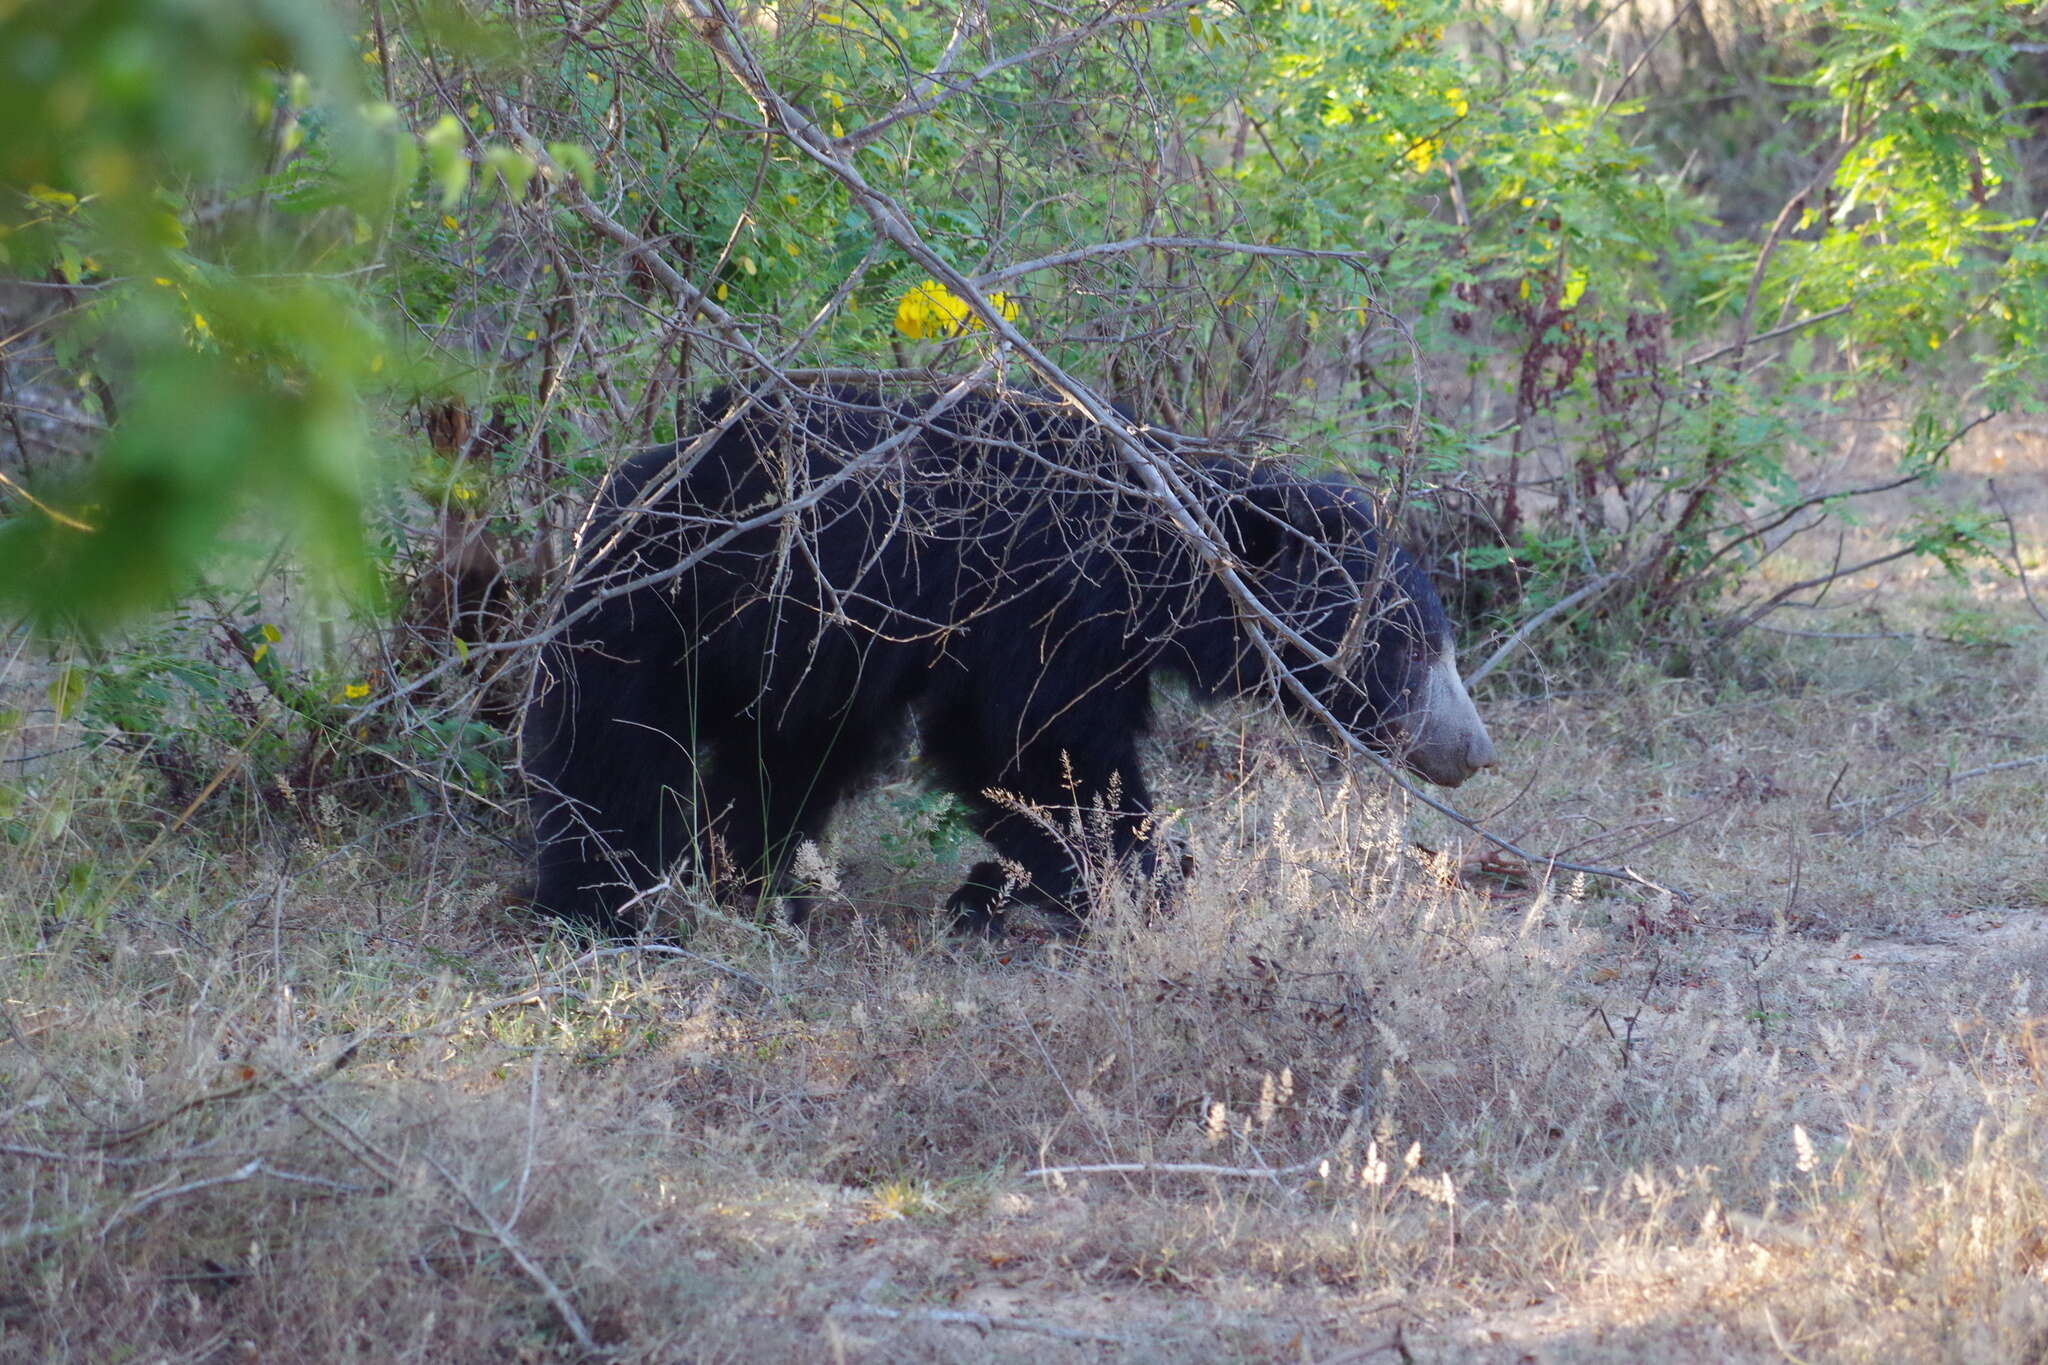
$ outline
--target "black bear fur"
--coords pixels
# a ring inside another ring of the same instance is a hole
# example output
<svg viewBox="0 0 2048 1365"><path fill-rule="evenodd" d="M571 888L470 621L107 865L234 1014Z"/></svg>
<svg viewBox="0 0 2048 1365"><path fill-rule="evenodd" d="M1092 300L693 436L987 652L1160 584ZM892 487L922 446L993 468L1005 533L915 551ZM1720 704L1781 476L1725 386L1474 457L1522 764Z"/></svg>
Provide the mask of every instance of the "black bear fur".
<svg viewBox="0 0 2048 1365"><path fill-rule="evenodd" d="M704 427L729 426L693 457L689 441L636 454L610 475L585 522L554 638L543 650L522 739L539 847L536 906L611 935L642 927L644 893L682 861L749 895L789 893L788 862L801 841L821 838L837 802L900 749L914 714L927 760L1003 861L979 864L951 903L962 926L995 930L1005 896L1079 919L1087 902L1070 844L1024 807L1106 818L1113 852L1143 874L1154 867L1149 794L1136 749L1151 720L1153 676L1178 673L1203 697L1265 693L1296 704L1252 641L1253 627L1218 576L1137 484L1110 438L1073 411L1034 394L887 397L870 389L714 393L699 409ZM1245 581L1300 638L1350 661L1340 676L1284 641L1279 653L1352 733L1399 757L1398 722L1413 709L1424 669L1449 654L1451 628L1424 571L1402 550L1381 547L1366 494L1345 482L1306 479L1264 464L1213 455L1182 466Z"/></svg>

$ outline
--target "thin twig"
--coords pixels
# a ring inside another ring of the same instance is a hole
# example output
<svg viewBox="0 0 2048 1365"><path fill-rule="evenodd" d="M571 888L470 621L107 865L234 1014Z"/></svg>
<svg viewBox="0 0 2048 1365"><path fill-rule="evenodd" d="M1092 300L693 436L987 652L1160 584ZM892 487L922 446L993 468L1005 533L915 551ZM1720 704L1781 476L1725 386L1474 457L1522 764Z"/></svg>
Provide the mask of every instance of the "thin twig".
<svg viewBox="0 0 2048 1365"><path fill-rule="evenodd" d="M1463 680L1468 691L1474 688L1503 662L1516 647L1553 618L1600 594L1632 573L1633 569L1621 569L1598 577L1528 619L1483 663Z"/></svg>
<svg viewBox="0 0 2048 1365"><path fill-rule="evenodd" d="M558 978L603 958L638 955L669 957L689 961L729 976L764 994L770 993L770 987L757 976L710 957L669 945L649 943L597 948L583 954L569 963L548 973L550 978Z"/></svg>
<svg viewBox="0 0 2048 1365"><path fill-rule="evenodd" d="M2027 602L2034 614L2044 622L2048 622L2048 614L2036 600L2031 586L2018 539L2016 524L2002 493L1997 487L1995 479L1987 479L1987 487L1999 507L2006 525L2013 564Z"/></svg>
<svg viewBox="0 0 2048 1365"><path fill-rule="evenodd" d="M11 490L31 506L67 529L89 534L97 532L97 528L39 500L26 488L0 471L0 486Z"/></svg>
<svg viewBox="0 0 2048 1365"><path fill-rule="evenodd" d="M110 904L124 891L159 848L190 819L205 802L232 776L239 770L258 739L275 718L273 714L260 718L242 743L227 758L213 777L151 841L99 899L102 904Z"/></svg>
<svg viewBox="0 0 2048 1365"><path fill-rule="evenodd" d="M541 1290L579 1346L587 1351L596 1352L599 1347L570 1297L528 1253L509 1227L493 1217L473 1193L449 1171L437 1157L428 1152L424 1158L452 1192L456 1194L485 1225L492 1235L525 1275Z"/></svg>
<svg viewBox="0 0 2048 1365"><path fill-rule="evenodd" d="M874 141L899 123L934 110L947 99L971 89L1002 72L1028 64L1089 39L1104 30L1133 27L1166 18L1178 17L1199 6L1204 0L1183 0L1179 3L1138 12L1125 12L1112 7L1105 8L1096 19L1061 33L1047 41L990 62L974 74L959 79L945 79L966 18L966 10L938 66L890 109L871 123L832 140L833 146L849 154ZM716 24L729 16L712 17L702 5L689 6L703 24ZM934 85L944 86L935 93L928 93Z"/></svg>
<svg viewBox="0 0 2048 1365"><path fill-rule="evenodd" d="M1781 242L1796 213L1812 195L1832 179L1851 150L1862 141L1877 120L1873 113L1857 130L1841 139L1806 184L1788 199L1768 231L1759 252L1748 286L1736 339L1732 346L1736 367L1740 369L1746 349L1754 339L1752 334L1756 308L1768 264Z"/></svg>
<svg viewBox="0 0 2048 1365"><path fill-rule="evenodd" d="M537 1049L533 1055L530 1066L529 1099L523 1157L519 1176L512 1200L511 1210L506 1221L508 1226L516 1226L524 1207L535 1160L541 1103L541 1074L542 1054Z"/></svg>
<svg viewBox="0 0 2048 1365"><path fill-rule="evenodd" d="M1863 641L1878 640L1912 642L1926 642L1974 648L2011 648L2010 644L2004 642L1972 640L1925 633L1906 633L1882 631L1860 632L1838 632L1807 630L1758 623L1748 628L1769 633L1793 637L1845 641Z"/></svg>
<svg viewBox="0 0 2048 1365"><path fill-rule="evenodd" d="M231 1086L196 1096L148 1120L115 1131L83 1135L78 1139L103 1151L130 1143L159 1129L176 1118L206 1106L243 1096L257 1090L283 1086L297 1088L325 1079L345 1067L354 1056L356 1045L352 1044L337 1053L316 1063L297 1076L277 1078L252 1070L247 1079Z"/></svg>
<svg viewBox="0 0 2048 1365"><path fill-rule="evenodd" d="M1097 1140L1108 1150L1111 1145L1107 1135L1096 1122L1092 1115L1079 1102L1072 1089L1068 1086L1053 1057L1026 1011L1020 1006L1018 1010L1019 1017L1037 1048L1048 1071L1061 1089L1071 1107L1095 1133Z"/></svg>
<svg viewBox="0 0 2048 1365"><path fill-rule="evenodd" d="M1823 586L1864 571L1920 552L1917 546L1908 546L1846 567L1833 567L1827 572L1795 583L1781 590L1754 608L1737 614L1722 624L1714 638L1717 643L1732 638L1787 603L1788 598L1815 587Z"/></svg>
<svg viewBox="0 0 2048 1365"><path fill-rule="evenodd" d="M1391 1352L1405 1365L1409 1365L1415 1359L1406 1344L1404 1328L1397 1324L1387 1339L1376 1344L1354 1348L1336 1356L1326 1358L1318 1365L1360 1365L1378 1355Z"/></svg>
<svg viewBox="0 0 2048 1365"><path fill-rule="evenodd" d="M1766 521L1753 525L1716 548L1680 586L1700 582L1715 563L1742 546L1777 530L1809 508L1824 504L1887 492L1924 479L1924 473L1916 471L1885 482L1853 488L1811 494L1779 509ZM1745 523L1738 521L1717 528L1713 535L1739 530ZM1794 531L1787 538L1803 533L1820 523L1816 522Z"/></svg>
<svg viewBox="0 0 2048 1365"><path fill-rule="evenodd" d="M470 1007L456 1015L440 1020L430 1027L421 1029L359 1035L357 1042L373 1041L382 1042L416 1041L427 1038L445 1036L471 1020L505 1009L523 1006L542 1005L552 998L562 997L574 1000L587 1000L585 993L561 985L538 985Z"/></svg>
<svg viewBox="0 0 2048 1365"><path fill-rule="evenodd" d="M1321 250L1251 243L1219 238L1176 236L1147 236L1082 246L976 275L971 282L984 291L1038 271L1146 249L1184 249L1282 259L1331 260L1357 264L1372 262L1369 253L1344 250Z"/></svg>
<svg viewBox="0 0 2048 1365"><path fill-rule="evenodd" d="M1602 103L1596 115L1593 128L1596 133L1613 106L1662 42L1697 5L1699 0L1687 0L1673 12L1671 18L1657 34L1646 44L1613 90Z"/></svg>
<svg viewBox="0 0 2048 1365"><path fill-rule="evenodd" d="M1938 781L1926 784L1915 798L1868 820L1848 837L1853 841L1859 839L1873 828L1923 805L1952 788L1956 783L1976 777L2048 763L2047 753L1987 765L1947 775ZM1902 794L1896 791L1883 798L1868 798L1864 801L1843 803L1847 806L1887 799Z"/></svg>
<svg viewBox="0 0 2048 1365"><path fill-rule="evenodd" d="M189 1160L209 1155L218 1157L219 1153L192 1150L141 1157L117 1157L108 1155L103 1151L69 1152L21 1144L0 1142L0 1154L55 1164L90 1165L112 1168L134 1168L160 1166L172 1161Z"/></svg>
<svg viewBox="0 0 2048 1365"><path fill-rule="evenodd" d="M98 1235L103 1238L120 1224L163 1202L204 1189L265 1178L310 1185L340 1193L365 1193L365 1187L321 1177L272 1168L261 1157L250 1160L232 1172L191 1181L167 1188L159 1188L116 1211L101 1228Z"/></svg>
<svg viewBox="0 0 2048 1365"><path fill-rule="evenodd" d="M1855 304L1844 304L1779 326L1750 338L1745 342L1729 342L1698 356L1688 358L1681 368L1697 368L1744 346L1762 344L1846 314L1853 310Z"/></svg>
<svg viewBox="0 0 2048 1365"><path fill-rule="evenodd" d="M1025 1172L1022 1178L1063 1178L1070 1175L1119 1174L1183 1175L1264 1180L1316 1171L1328 1158L1320 1157L1313 1160L1284 1167L1234 1167L1203 1163L1119 1162L1036 1168Z"/></svg>

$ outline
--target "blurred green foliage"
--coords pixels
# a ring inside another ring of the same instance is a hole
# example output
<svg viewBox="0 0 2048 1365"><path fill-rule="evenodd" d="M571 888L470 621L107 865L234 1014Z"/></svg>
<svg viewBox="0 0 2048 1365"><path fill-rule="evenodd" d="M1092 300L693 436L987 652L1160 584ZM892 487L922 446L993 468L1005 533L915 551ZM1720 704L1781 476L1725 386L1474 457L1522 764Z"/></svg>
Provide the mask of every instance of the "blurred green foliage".
<svg viewBox="0 0 2048 1365"><path fill-rule="evenodd" d="M377 328L351 295L335 287L329 245L269 231L245 199L285 151L313 139L336 191L372 213L389 182L349 104L355 94L350 46L333 10L287 2L107 0L82 5L20 4L0 18L0 236L5 266L25 277L59 278L87 302L61 346L100 387L108 437L97 461L37 490L37 501L0 522L0 593L46 620L106 620L169 603L235 516L257 502L331 568L351 564L357 546L365 440L361 393L385 351Z"/></svg>
<svg viewBox="0 0 2048 1365"><path fill-rule="evenodd" d="M96 460L46 477L32 492L15 480L0 528L0 599L49 624L99 625L173 603L242 517L255 512L266 534L285 536L317 566L368 596L376 582L363 555L362 512L378 424L371 406L402 389L417 360L386 329L364 280L377 271L395 197L413 186L424 158L429 182L456 199L470 179L461 130L448 119L415 135L389 104L366 102L356 44L337 9L287 0L99 0L88 4L15 3L0 12L0 271L63 289L75 309L54 343L107 430ZM484 150L503 179L523 184L534 170L529 160L498 146Z"/></svg>

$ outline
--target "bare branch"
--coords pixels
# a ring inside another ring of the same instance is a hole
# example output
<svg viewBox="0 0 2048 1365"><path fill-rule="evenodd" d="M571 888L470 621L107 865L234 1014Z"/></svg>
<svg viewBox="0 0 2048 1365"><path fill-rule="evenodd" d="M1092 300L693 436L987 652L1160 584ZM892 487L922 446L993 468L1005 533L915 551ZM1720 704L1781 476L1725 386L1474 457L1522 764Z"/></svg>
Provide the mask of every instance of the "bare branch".
<svg viewBox="0 0 2048 1365"><path fill-rule="evenodd" d="M1184 249L1282 259L1333 260L1359 266L1369 265L1371 258L1364 252L1285 247L1214 238L1182 236L1146 236L1092 244L978 274L969 281L976 290L982 292L1039 271L1147 249Z"/></svg>
<svg viewBox="0 0 2048 1365"><path fill-rule="evenodd" d="M2016 524L1995 479L1987 479L1987 487L1999 508L2008 532L2009 548L2015 571L2027 603L2037 618L2048 623L2048 613L2035 598L2019 542Z"/></svg>
<svg viewBox="0 0 2048 1365"><path fill-rule="evenodd" d="M473 1192L457 1179L437 1157L427 1152L425 1160L447 1185L485 1226L501 1247L545 1296L579 1346L589 1352L597 1352L598 1346L573 1302L566 1293L526 1250L509 1226L493 1217Z"/></svg>
<svg viewBox="0 0 2048 1365"><path fill-rule="evenodd" d="M1599 576L1531 617L1519 627L1476 669L1463 680L1468 691L1476 686L1508 657L1511 652L1550 620L1590 599L1595 598L1636 572L1635 566Z"/></svg>
<svg viewBox="0 0 2048 1365"><path fill-rule="evenodd" d="M1956 783L1977 777L2035 766L2048 762L2048 754L2040 754L1981 766L1958 773L1947 774L1937 782L1926 784L1915 798L1871 818L1850 835L1851 841L1859 839L1876 827L1921 806L1952 789ZM1902 793L1893 792L1894 797Z"/></svg>
<svg viewBox="0 0 2048 1365"><path fill-rule="evenodd" d="M1642 49L1615 87L1602 102L1597 112L1594 126L1596 131L1633 80L1664 40L1697 5L1699 0L1686 0L1674 10L1669 21Z"/></svg>
<svg viewBox="0 0 2048 1365"><path fill-rule="evenodd" d="M1091 1174L1124 1174L1179 1175L1267 1180L1276 1177L1304 1174L1319 1168L1326 1158L1320 1158L1284 1167L1233 1167L1202 1163L1119 1162L1035 1168L1022 1174L1025 1179L1048 1179Z"/></svg>
<svg viewBox="0 0 2048 1365"><path fill-rule="evenodd" d="M1135 1344L1135 1339L1119 1334L1069 1327L1033 1319L999 1316L964 1310L936 1308L920 1309L897 1309L865 1303L840 1303L829 1311L836 1316L891 1321L906 1324L924 1324L971 1327L985 1334L997 1330L1009 1330L1078 1343Z"/></svg>
<svg viewBox="0 0 2048 1365"><path fill-rule="evenodd" d="M891 109L871 123L831 141L834 149L850 154L874 141L902 122L930 112L954 96L966 92L996 75L1067 49L1107 31L1137 26L1184 15L1206 0L1181 0L1174 4L1129 14L1108 7L1095 19L1062 32L1041 43L992 61L970 76L955 80L945 79L971 15L985 22L983 5L964 6L939 64ZM702 23L731 23L720 0L714 5L689 0L689 7Z"/></svg>
<svg viewBox="0 0 2048 1365"><path fill-rule="evenodd" d="M1683 368L1699 368L1731 352L1745 349L1748 345L1760 345L1854 311L1852 302L1784 324L1745 340L1731 341L1701 355L1689 358L1683 362Z"/></svg>
<svg viewBox="0 0 2048 1365"><path fill-rule="evenodd" d="M1873 112L1855 131L1841 138L1809 180L1787 200L1765 236L1749 281L1736 338L1732 346L1735 366L1740 367L1747 348L1751 343L1756 308L1768 264L1797 213L1812 195L1830 181L1851 150L1861 142L1875 124L1877 115Z"/></svg>
<svg viewBox="0 0 2048 1365"><path fill-rule="evenodd" d="M1782 606L1791 605L1787 600L1802 592L1836 582L1857 573L1919 553L1919 547L1910 545L1847 567L1834 566L1827 572L1794 583L1774 594L1756 607L1737 614L1724 623L1716 633L1715 640L1720 641L1728 639L1753 625Z"/></svg>

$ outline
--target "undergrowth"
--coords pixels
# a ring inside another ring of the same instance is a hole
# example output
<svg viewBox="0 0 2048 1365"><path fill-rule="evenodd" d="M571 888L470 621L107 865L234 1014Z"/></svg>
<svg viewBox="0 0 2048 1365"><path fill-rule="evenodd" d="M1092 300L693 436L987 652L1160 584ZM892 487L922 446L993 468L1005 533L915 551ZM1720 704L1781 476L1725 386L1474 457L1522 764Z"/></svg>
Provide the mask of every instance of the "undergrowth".
<svg viewBox="0 0 2048 1365"><path fill-rule="evenodd" d="M687 900L680 942L604 948L549 934L501 907L518 860L495 843L327 803L310 817L213 818L153 845L140 755L45 767L7 858L0 1136L0 1356L11 1359L687 1359L952 1359L968 1340L933 1311L992 1313L989 1357L1274 1359L1353 1348L1398 1325L1421 1358L1484 1356L1485 1330L1571 1358L1641 1358L1642 1351L1839 1359L2035 1359L2048 1337L2048 1032L2041 1020L2042 866L2021 851L2043 800L2039 768L1989 776L1859 838L1872 791L1787 740L1815 722L1900 745L1940 697L2040 676L2039 639L1994 655L1924 653L1902 674L1884 645L1759 647L1771 690L1746 691L1740 676L1633 683L1574 735L1570 698L1501 707L1499 723L1534 772L1529 819L1560 831L1623 786L1693 822L1658 845L1659 870L1704 892L1690 904L1558 879L1411 825L1371 784L1305 772L1266 729L1176 710L1160 741L1185 777L1195 872L1174 905L1114 892L1085 943L955 944L929 915L949 872L896 856L932 818L897 788L876 793L820 858L842 884L806 939ZM1959 916L1992 948L1973 954L1912 946ZM100 869L80 887L64 844L92 828ZM2023 737L2048 732L2038 696L2002 716ZM1734 844L1753 877L1721 870Z"/></svg>

